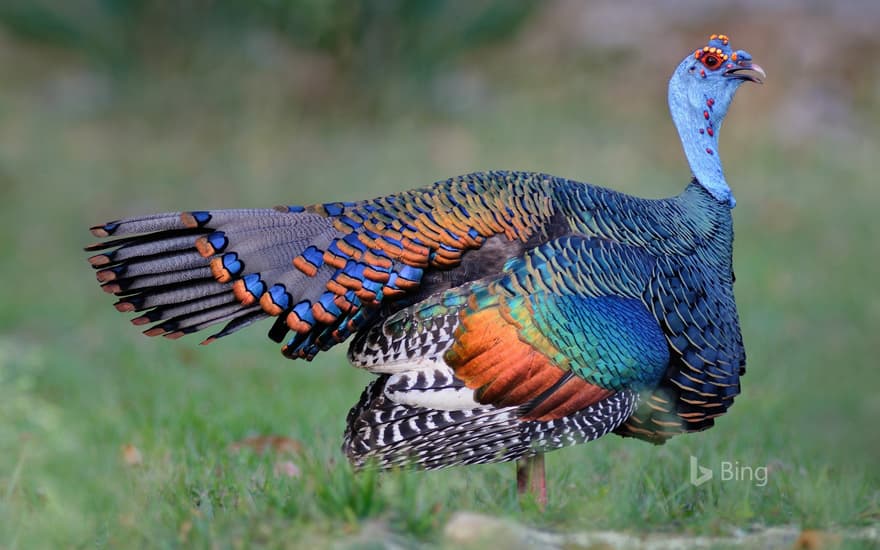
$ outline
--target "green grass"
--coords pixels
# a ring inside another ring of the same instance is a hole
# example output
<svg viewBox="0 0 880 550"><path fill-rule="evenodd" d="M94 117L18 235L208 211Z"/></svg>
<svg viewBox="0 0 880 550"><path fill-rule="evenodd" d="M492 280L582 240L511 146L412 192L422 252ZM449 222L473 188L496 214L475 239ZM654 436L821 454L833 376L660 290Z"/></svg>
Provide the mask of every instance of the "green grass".
<svg viewBox="0 0 880 550"><path fill-rule="evenodd" d="M768 525L791 524L826 529L877 523L880 512L878 368L875 340L880 324L877 204L880 196L873 167L879 143L876 100L861 106L865 119L844 144L807 135L793 144L778 138L770 118L782 95L775 82L743 90L725 128L722 151L736 196L736 290L749 360L741 397L709 432L677 438L660 447L614 437L548 455L551 502L545 513L516 501L511 464L433 472L353 475L339 450L344 419L369 377L347 366L341 348L309 364L286 362L258 327L202 349L194 341L166 342L143 338L117 314L95 284L80 248L89 242L87 226L122 215L187 208L242 207L368 197L428 183L452 174L495 168L542 170L653 197L674 194L685 184L687 171L663 106L664 70L650 76L652 85L622 93L626 67L587 67L589 79L560 70L553 85L528 79L513 60L500 56L490 101L464 112L440 114L416 103L402 106L400 115L366 122L347 113L310 116L273 88L274 74L232 71L110 88L109 97L97 102L60 99L56 89L78 64L22 49L0 61L23 77L0 91L0 490L0 547L73 546L293 546L347 539L377 521L401 536L436 541L444 522L456 510L475 510L559 530L607 529L721 534ZM715 468L724 460L771 468L768 485L714 481L696 489L687 482L690 455ZM303 442L303 451L291 457L229 451L230 443L258 434L280 434ZM276 462L291 459L301 471L297 479L274 474ZM142 464L129 467L121 455L128 443L141 450Z"/></svg>

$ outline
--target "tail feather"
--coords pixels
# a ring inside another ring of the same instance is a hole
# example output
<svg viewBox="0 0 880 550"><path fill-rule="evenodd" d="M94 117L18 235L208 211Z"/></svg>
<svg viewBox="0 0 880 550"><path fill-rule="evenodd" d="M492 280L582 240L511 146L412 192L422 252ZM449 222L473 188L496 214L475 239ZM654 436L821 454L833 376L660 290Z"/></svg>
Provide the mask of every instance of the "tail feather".
<svg viewBox="0 0 880 550"><path fill-rule="evenodd" d="M171 252L191 249L193 245L192 234L180 235L176 233L165 238L160 238L152 240L132 240L113 251L92 256L88 260L95 268L139 257L144 257Z"/></svg>
<svg viewBox="0 0 880 550"><path fill-rule="evenodd" d="M230 320L240 315L242 311L241 305L235 301L227 304L199 310L195 312L175 317L163 322L152 329L158 333L170 338L199 331L218 323ZM258 309L254 306L251 311ZM164 331L159 333L158 330Z"/></svg>
<svg viewBox="0 0 880 550"><path fill-rule="evenodd" d="M105 237L159 232L169 230L188 228L181 221L182 212L170 212L168 213L159 213L122 220L117 220L94 226L90 228L93 235L100 238L107 238Z"/></svg>
<svg viewBox="0 0 880 550"><path fill-rule="evenodd" d="M102 284L102 289L106 292L119 295L149 288L156 287L163 287L169 285L184 283L201 279L206 280L212 278L212 274L210 268L206 266L202 266L186 270L182 270L136 277L124 277L115 279Z"/></svg>
<svg viewBox="0 0 880 550"><path fill-rule="evenodd" d="M174 212L112 221L92 228L93 235L108 240L86 247L95 254L90 260L107 292L123 295L124 308L149 308L170 305L166 300L187 298L193 307L205 307L214 301L195 302L201 298L230 290L221 285L231 283L231 290L242 309L214 320L228 323L215 337L225 336L259 318L250 308L256 304L268 315L279 317L269 335L280 341L289 329L295 333L285 348L286 356L309 358L356 333L374 319L379 306L388 306L386 312L400 307L398 300L413 300L480 277L498 268L507 256L521 249L523 243L549 238L546 223L555 216L553 203L547 192L548 176L539 174L494 172L467 175L435 183L431 186L365 201L258 209ZM202 280L215 286L199 295L190 294ZM449 280L436 274L464 264ZM490 240L486 255L464 254L479 249ZM161 311L149 317L157 322L167 320ZM190 329L203 328L203 324L187 325ZM423 275L432 272L423 286ZM136 290L133 298L124 293Z"/></svg>
<svg viewBox="0 0 880 550"><path fill-rule="evenodd" d="M157 307L178 304L213 296L228 293L230 285L221 285L211 280L200 280L190 282L147 288L132 294L125 295L114 305L120 312L139 312Z"/></svg>
<svg viewBox="0 0 880 550"><path fill-rule="evenodd" d="M164 319L170 321L176 318L185 316L191 313L233 303L237 303L229 293L224 292L194 300L162 306L158 306L146 311L140 316L132 319L132 323L136 325L141 325L162 320Z"/></svg>
<svg viewBox="0 0 880 550"><path fill-rule="evenodd" d="M255 309L254 311L239 315L227 322L225 326L218 332L204 339L201 343L203 345L209 344L215 340L226 336L244 328L269 316L263 310Z"/></svg>
<svg viewBox="0 0 880 550"><path fill-rule="evenodd" d="M171 230L206 228L220 229L228 225L237 226L247 228L250 221L254 222L263 227L273 227L272 222L266 222L273 215L284 214L277 209L225 209L227 210L176 212L160 213L112 221L91 227L92 234L99 238L118 237L128 235L153 234Z"/></svg>
<svg viewBox="0 0 880 550"><path fill-rule="evenodd" d="M103 267L97 273L98 281L107 282L122 278L133 278L142 276L186 270L204 266L205 262L203 257L195 250L180 250L157 254L136 256L118 263L113 264L107 267Z"/></svg>
<svg viewBox="0 0 880 550"><path fill-rule="evenodd" d="M115 305L119 311L142 313L131 321L136 325L155 324L144 331L147 335L174 338L225 322L221 330L206 339L205 343L230 334L272 314L282 314L300 301L320 295L334 270L323 270L311 277L294 267L291 262L308 247L316 243L325 245L338 235L329 219L321 215L283 208L174 212L113 221L91 228L94 236L111 239L88 246L86 250L98 253L88 258L103 289L119 297ZM281 303L262 299L271 290Z"/></svg>

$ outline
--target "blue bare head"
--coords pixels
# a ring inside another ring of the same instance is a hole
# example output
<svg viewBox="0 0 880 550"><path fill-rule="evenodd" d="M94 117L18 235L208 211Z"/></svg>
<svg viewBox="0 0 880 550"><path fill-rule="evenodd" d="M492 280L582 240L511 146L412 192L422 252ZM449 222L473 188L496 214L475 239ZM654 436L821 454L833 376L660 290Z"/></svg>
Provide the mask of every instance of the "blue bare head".
<svg viewBox="0 0 880 550"><path fill-rule="evenodd" d="M723 35L712 35L706 45L686 57L675 70L670 81L668 100L671 113L682 142L691 169L698 182L718 200L734 206L735 200L725 180L717 148L718 132L737 89L745 82L762 83L765 74L762 68L752 61L752 56L744 50L732 50L728 36Z"/></svg>

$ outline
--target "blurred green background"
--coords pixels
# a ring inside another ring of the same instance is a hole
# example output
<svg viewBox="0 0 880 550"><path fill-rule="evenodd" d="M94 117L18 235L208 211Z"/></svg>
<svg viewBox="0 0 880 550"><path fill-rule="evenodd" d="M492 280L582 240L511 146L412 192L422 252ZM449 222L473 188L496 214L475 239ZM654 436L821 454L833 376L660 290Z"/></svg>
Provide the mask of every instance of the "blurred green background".
<svg viewBox="0 0 880 550"><path fill-rule="evenodd" d="M728 534L779 525L836 530L877 524L880 519L880 372L876 347L880 324L877 163L880 150L880 5L875 2L716 2L516 1L197 0L181 3L142 0L0 1L0 413L0 547L81 546L292 546L361 540L362 534L443 543L443 524L457 510L477 510L549 529ZM767 84L743 87L725 122L720 151L736 198L736 287L749 367L737 405L707 433L676 438L661 448L614 437L548 455L551 503L545 514L515 501L512 465L384 476L352 476L338 449L346 412L370 377L345 365L344 350L334 350L310 364L286 362L258 327L202 349L193 341L166 342L141 338L100 291L80 249L91 241L87 226L119 217L165 210L253 207L373 197L481 169L545 171L649 197L675 195L690 177L665 105L665 86L673 66L715 32L726 33L768 71ZM716 481L695 489L686 482L691 454L712 467L725 460L771 468L768 486ZM233 450L242 439L271 433L295 440L292 451Z"/></svg>

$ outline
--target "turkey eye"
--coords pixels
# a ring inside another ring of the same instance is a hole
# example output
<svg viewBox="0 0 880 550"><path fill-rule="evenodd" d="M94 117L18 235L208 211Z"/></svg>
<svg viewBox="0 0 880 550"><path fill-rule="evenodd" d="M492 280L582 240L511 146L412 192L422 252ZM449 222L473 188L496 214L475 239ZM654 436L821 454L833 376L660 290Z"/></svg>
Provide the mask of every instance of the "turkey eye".
<svg viewBox="0 0 880 550"><path fill-rule="evenodd" d="M713 69L717 67L720 63L718 58L711 55L709 55L704 57L702 61L708 68Z"/></svg>

